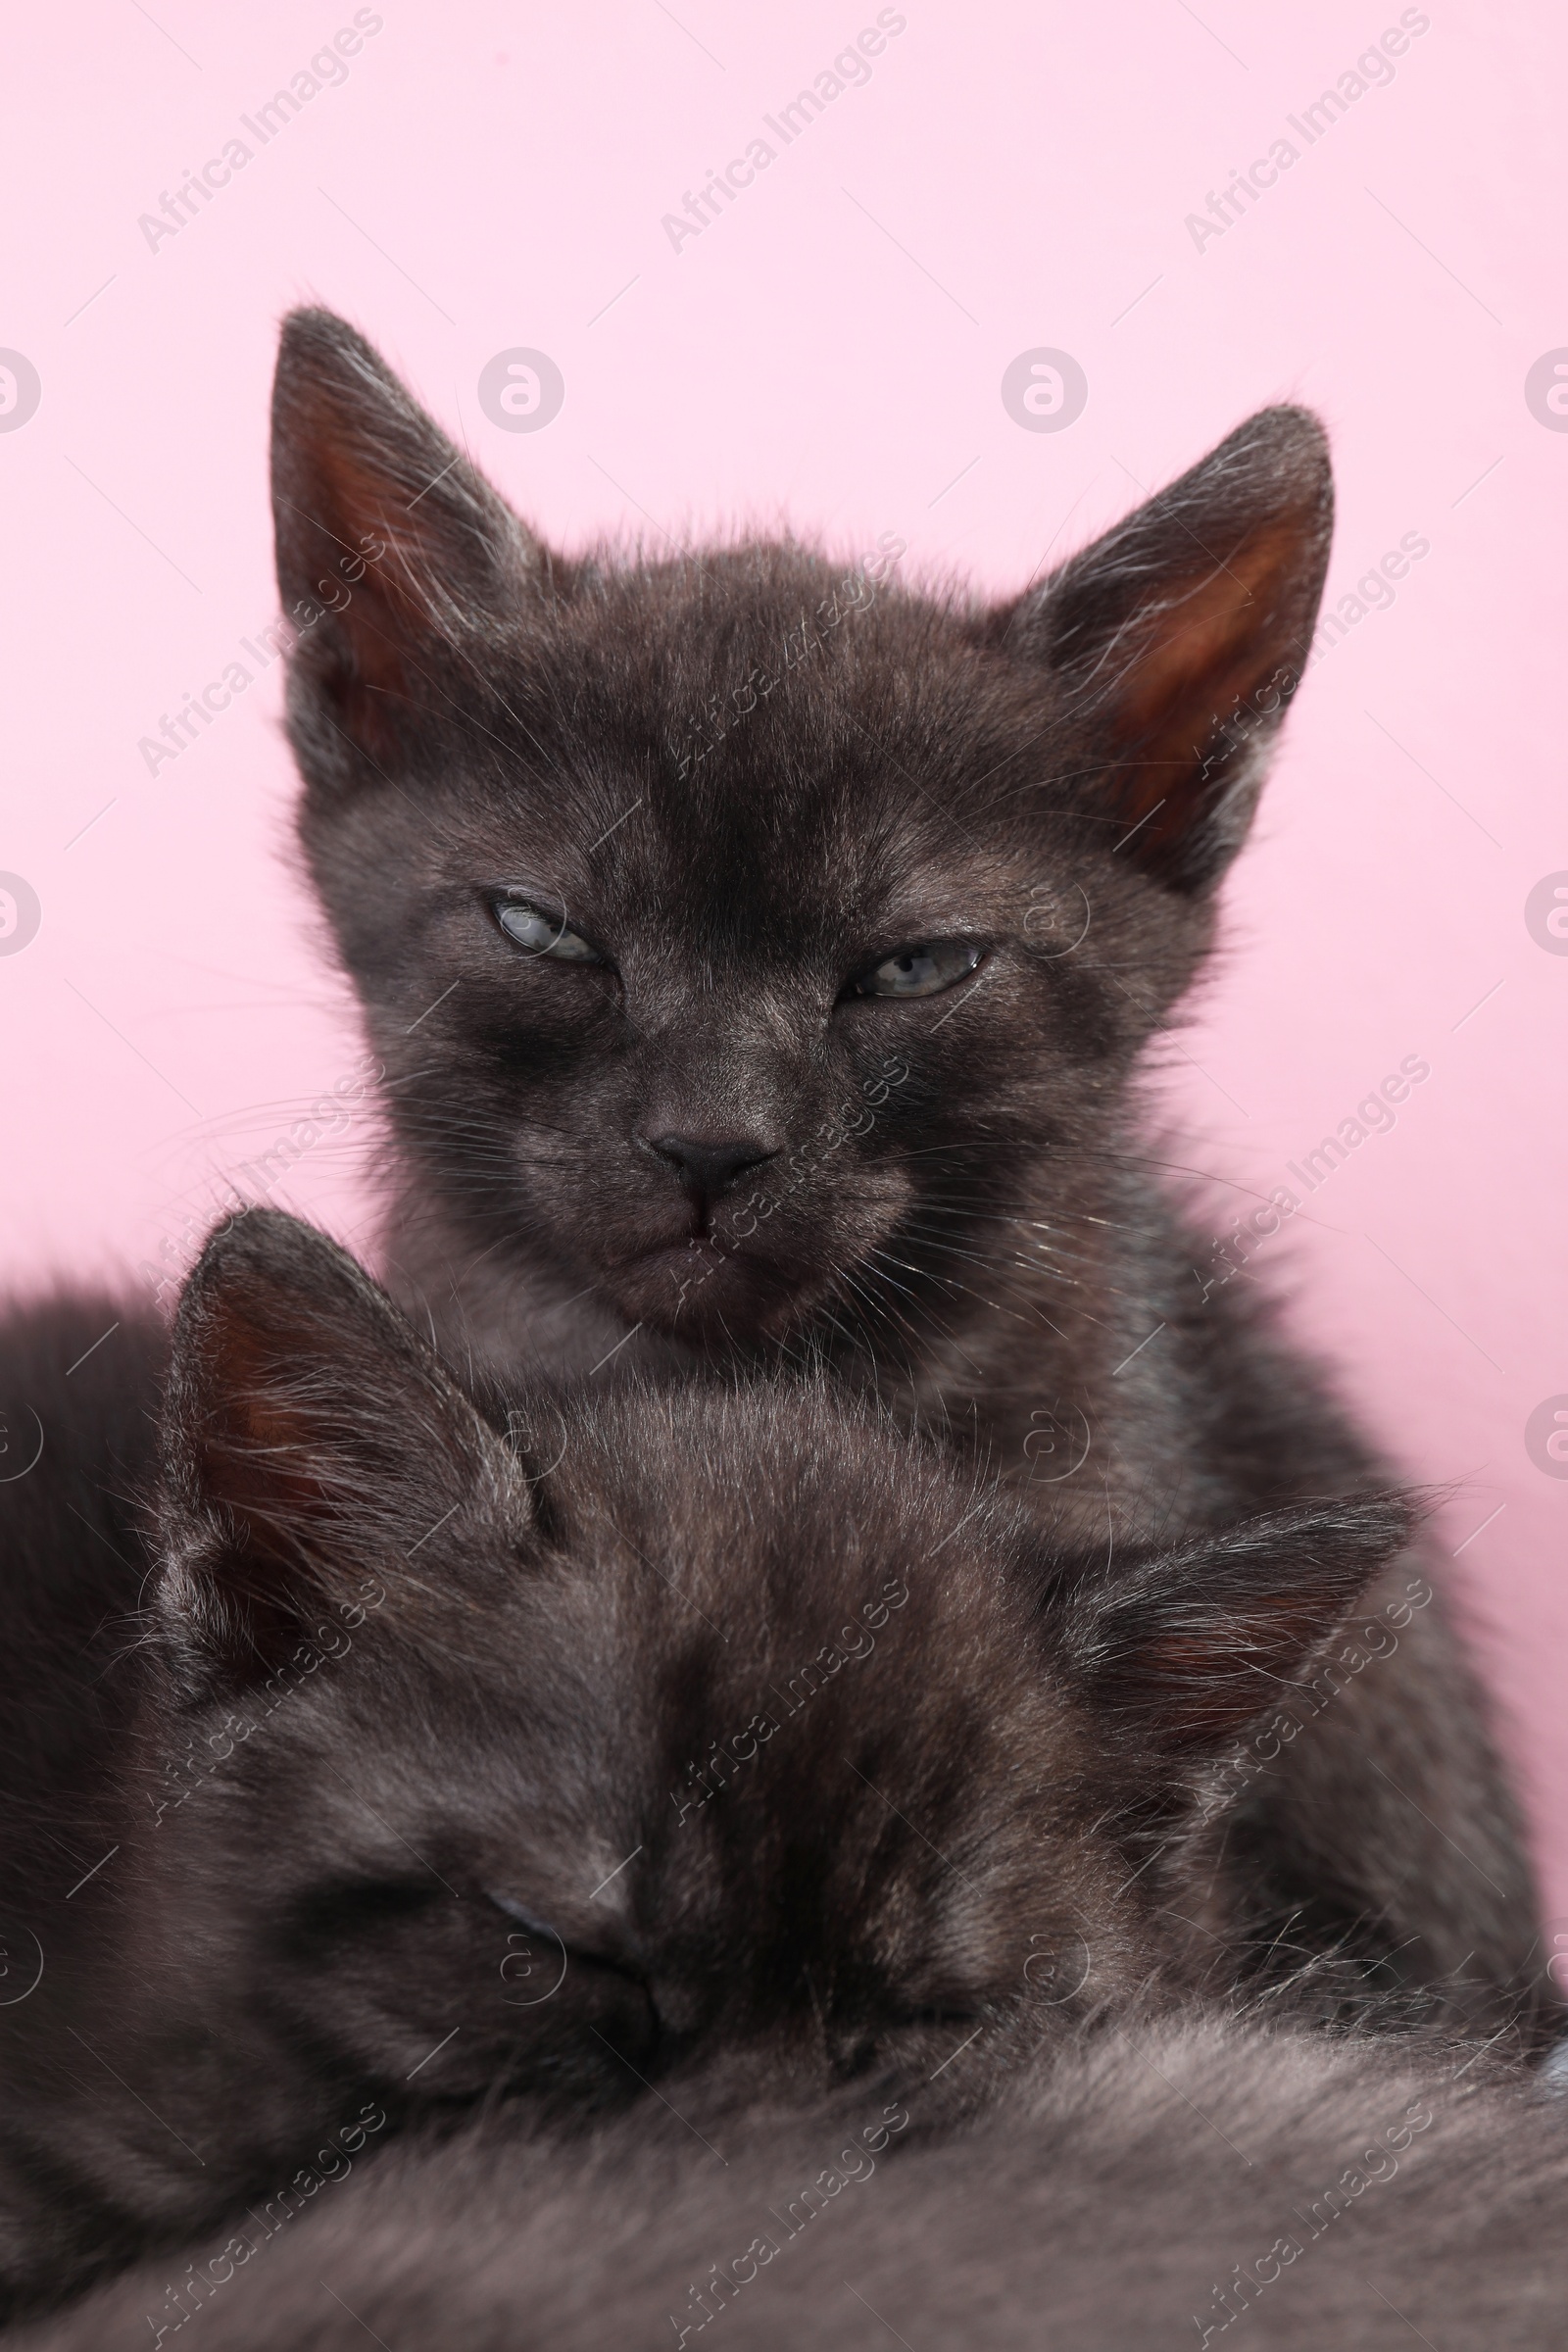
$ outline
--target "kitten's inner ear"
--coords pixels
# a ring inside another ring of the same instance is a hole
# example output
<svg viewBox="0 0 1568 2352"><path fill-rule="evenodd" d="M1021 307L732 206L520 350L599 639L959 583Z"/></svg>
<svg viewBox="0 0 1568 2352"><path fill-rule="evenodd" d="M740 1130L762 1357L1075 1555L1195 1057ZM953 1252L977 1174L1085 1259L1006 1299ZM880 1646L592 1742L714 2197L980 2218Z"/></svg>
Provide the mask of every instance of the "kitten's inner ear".
<svg viewBox="0 0 1568 2352"><path fill-rule="evenodd" d="M165 1412L164 1540L171 1563L160 1602L176 1641L240 1673L263 1670L292 1651L305 1628L371 1579L408 1596L443 1576L443 1563L488 1546L511 1552L531 1516L526 1483L510 1451L487 1428L396 1309L346 1255L322 1236L274 1211L247 1211L210 1241L179 1303Z"/></svg>
<svg viewBox="0 0 1568 2352"><path fill-rule="evenodd" d="M1222 1536L1200 1538L1174 1551L1098 1571L1056 1597L1053 1611L1070 1671L1090 1702L1140 1745L1193 1758L1214 1750L1280 1700L1290 1684L1302 1680L1361 1598L1371 1578L1408 1544L1417 1515L1407 1498L1392 1494L1304 1505L1245 1523Z"/></svg>
<svg viewBox="0 0 1568 2352"><path fill-rule="evenodd" d="M394 746L401 713L422 702L440 710L487 641L528 599L537 599L552 577L551 560L495 491L455 448L362 337L328 312L300 310L284 321L274 385L272 411L272 487L278 582L284 615L298 635L294 670L316 690L334 725L376 759Z"/></svg>
<svg viewBox="0 0 1568 2352"><path fill-rule="evenodd" d="M1307 412L1281 408L1257 415L1188 473L1024 599L990 615L982 639L994 649L1045 666L1057 689L1056 718L1076 748L1060 764L1086 769L1096 778L1086 804L1110 818L1121 854L1180 889L1197 890L1214 881L1243 840L1262 780L1266 752L1302 674L1316 620L1332 529L1332 479L1324 435Z"/></svg>

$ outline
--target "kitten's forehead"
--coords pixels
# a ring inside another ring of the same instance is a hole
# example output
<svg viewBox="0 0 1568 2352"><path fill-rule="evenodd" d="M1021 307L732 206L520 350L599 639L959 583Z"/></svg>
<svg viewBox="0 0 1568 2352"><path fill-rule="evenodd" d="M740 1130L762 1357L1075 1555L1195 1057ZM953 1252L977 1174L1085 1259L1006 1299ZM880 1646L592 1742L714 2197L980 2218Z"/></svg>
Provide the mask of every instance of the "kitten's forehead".
<svg viewBox="0 0 1568 2352"><path fill-rule="evenodd" d="M571 920L596 923L649 953L677 942L720 959L732 952L752 963L760 951L794 960L817 948L834 953L846 933L901 940L913 929L971 929L1015 896L1035 869L1015 849L979 838L888 766L799 774L790 760L714 760L701 778L681 779L612 759L585 745L549 790L526 791L466 827L455 853L467 880L493 881L532 892Z"/></svg>
<svg viewBox="0 0 1568 2352"><path fill-rule="evenodd" d="M574 1445L549 1483L546 1505L570 1559L571 1607L604 1616L612 1592L617 1640L634 1671L675 1711L689 1700L693 1727L712 1707L765 1708L772 1678L822 1659L813 1687L843 1680L907 1722L981 1692L992 1715L1040 1684L1039 1659L1023 1655L1019 1638L1035 1595L1013 1507L1001 1497L979 1498L917 1442L894 1432L869 1408L859 1417L804 1387L760 1396L696 1388L612 1398L574 1431ZM939 1655L943 1671L921 1705L913 1704Z"/></svg>
<svg viewBox="0 0 1568 2352"><path fill-rule="evenodd" d="M749 932L774 928L794 948L816 926L939 910L1004 880L1017 860L1003 796L958 808L961 783L993 761L985 718L992 681L953 616L905 597L882 611L862 576L863 604L848 603L842 570L795 550L771 548L612 581L520 650L509 697L533 741L486 829L497 854L512 854L564 896L721 935L742 901Z"/></svg>

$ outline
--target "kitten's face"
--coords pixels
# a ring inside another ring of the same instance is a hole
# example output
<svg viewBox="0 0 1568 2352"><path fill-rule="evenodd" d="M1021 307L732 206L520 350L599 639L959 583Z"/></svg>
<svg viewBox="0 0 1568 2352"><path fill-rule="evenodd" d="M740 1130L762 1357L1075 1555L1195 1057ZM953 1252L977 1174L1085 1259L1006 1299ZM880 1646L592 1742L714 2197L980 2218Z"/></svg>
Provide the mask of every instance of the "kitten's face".
<svg viewBox="0 0 1568 2352"><path fill-rule="evenodd" d="M1208 1759L1326 1633L1408 1523L1386 1504L1340 1505L1142 1561L1077 1561L885 1426L789 1384L524 1404L516 1443L503 1442L342 1252L289 1220L252 1213L211 1246L182 1305L172 1379L162 1625L183 1701L151 1733L146 1764L188 1739L212 1766L137 1838L132 1878L145 1894L117 1944L156 2037L253 2053L261 2082L294 2069L311 2124L323 2081L367 2086L397 2108L515 2089L591 2105L691 2078L806 2090L854 2073L905 2080L973 2041L972 2068L998 2066L1180 1962L1161 1888Z"/></svg>
<svg viewBox="0 0 1568 2352"><path fill-rule="evenodd" d="M763 1401L686 1395L569 1417L566 1454L534 1495L518 1477L510 1528L426 1546L417 1587L391 1564L354 1588L363 1623L323 1607L312 1664L224 1695L193 1723L198 1753L226 1755L144 1843L168 1895L149 1907L145 1959L168 2012L266 2014L389 2102L466 2099L508 2089L591 2107L694 2075L808 2092L852 2074L928 2072L981 2029L986 2068L1079 2021L1157 1960L1159 1941L1136 1886L1138 1807L1117 1816L1121 1772L1037 1616L1042 1567L1011 1526L897 1441L784 1393ZM171 2000L167 1977L195 1948L195 1983Z"/></svg>
<svg viewBox="0 0 1568 2352"><path fill-rule="evenodd" d="M1271 412L1039 591L980 614L776 545L629 568L563 564L531 538L341 322L302 314L285 330L273 421L279 577L301 639L290 669L290 731L307 780L302 838L388 1069L387 1102L407 1169L473 1261L551 1267L566 1294L593 1293L628 1322L741 1346L788 1334L812 1312L884 1348L927 1336L1067 1233L1059 1285L1070 1295L1129 1066L1202 952L1210 888L1244 832L1268 741L1297 682L1326 555L1329 488L1321 436L1298 412Z"/></svg>
<svg viewBox="0 0 1568 2352"><path fill-rule="evenodd" d="M1038 709L1006 696L956 624L868 600L684 777L666 753L685 702L697 707L832 589L827 566L764 554L582 590L523 653L496 657L485 721L507 744L458 731L439 747L414 806L389 794L310 821L317 867L368 1004L398 1137L474 1252L552 1262L572 1289L596 1289L629 1322L741 1342L785 1334L819 1302L851 1328L914 1301L929 1316L1026 1244L1007 1229L1052 1153L1064 1155L1055 1197L1064 1216L1075 1206L1070 1150L1103 1134L1118 1083L1149 1024L1135 978L1180 951L1181 908L1139 950L1135 926L1159 893L1057 824L1049 849L987 783L1038 754ZM714 599L730 608L733 635L712 646Z"/></svg>

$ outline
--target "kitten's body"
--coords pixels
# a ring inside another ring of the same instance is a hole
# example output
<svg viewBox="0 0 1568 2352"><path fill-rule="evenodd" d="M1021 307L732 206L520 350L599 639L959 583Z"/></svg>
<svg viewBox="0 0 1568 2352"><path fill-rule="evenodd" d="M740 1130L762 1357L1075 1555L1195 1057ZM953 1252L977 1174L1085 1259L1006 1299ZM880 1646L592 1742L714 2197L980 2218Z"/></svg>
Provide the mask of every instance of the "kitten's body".
<svg viewBox="0 0 1568 2352"><path fill-rule="evenodd" d="M989 612L913 595L787 546L754 546L651 564L564 563L532 537L341 321L302 313L284 330L273 446L280 585L302 638L290 667L290 730L306 780L301 840L383 1064L392 1148L388 1279L461 1365L507 1380L543 1365L606 1382L681 1362L825 1363L1023 1490L1059 1524L1122 1546L1297 1497L1363 1491L1386 1477L1314 1374L1214 1270L1166 1199L1138 1123L1137 1073L1209 947L1217 883L1246 831L1269 746L1303 666L1327 555L1332 496L1322 433L1300 411L1272 410L1044 585ZM1359 1674L1259 1777L1221 1872L1238 1919L1320 1949L1348 1941L1406 1982L1445 1985L1477 2015L1510 2015L1535 1967L1535 1899L1516 1819L1440 1595L1375 1672Z"/></svg>
<svg viewBox="0 0 1568 2352"><path fill-rule="evenodd" d="M181 1303L164 1410L163 1467L145 1609L131 1642L124 1564L79 1547L67 1488L38 1477L27 1554L7 1564L23 1611L62 1560L74 1578L31 1717L69 1726L53 1774L40 1773L30 1732L4 1751L6 1813L20 1828L6 1925L42 1952L42 1980L0 2009L0 2290L23 2309L245 2208L303 2200L381 2133L497 2100L578 2127L640 2100L808 2102L852 2080L875 2102L939 2076L960 2109L1131 2003L1152 2012L1224 1973L1226 1923L1205 1893L1223 1825L1223 1753L1272 1693L1301 1678L1410 1522L1393 1497L1286 1513L1106 1569L877 1417L807 1384L522 1397L514 1440L481 1417L401 1317L337 1250L289 1220L255 1214L213 1242ZM107 1702L77 1688L100 1612L120 1619ZM81 1317L64 1318L51 1359L60 1407ZM47 1316L24 1325L26 1365L49 1355Z"/></svg>
<svg viewBox="0 0 1568 2352"><path fill-rule="evenodd" d="M95 2352L150 2329L154 2348L193 2319L208 2352L354 2352L367 2341L454 2352L597 2352L605 2345L790 2352L900 2342L931 2352L1149 2352L1152 2345L1277 2347L1291 2352L1396 2352L1416 2341L1499 2352L1554 2352L1568 2301L1568 2122L1559 2102L1422 2065L1420 2055L1355 2039L1338 2046L1208 2021L1136 2023L1052 2056L979 2119L942 2123L942 2081L885 2104L863 2090L795 2115L687 2105L611 2126L587 2145L481 2129L438 2149L414 2140L327 2189L282 2231L251 2225L138 2271L43 2330L23 2332L17 2352Z"/></svg>
<svg viewBox="0 0 1568 2352"><path fill-rule="evenodd" d="M105 1852L93 1816L104 1751L124 1734L129 1696L116 1663L136 1636L136 1615L151 1567L139 1508L156 1470L158 1404L169 1341L161 1321L126 1301L106 1295L63 1298L10 1310L0 1322L0 1777L9 1800L0 1808L0 1913L12 1927L15 1895L56 1876L68 1887ZM7 1956L0 2000L26 1981L26 1936Z"/></svg>

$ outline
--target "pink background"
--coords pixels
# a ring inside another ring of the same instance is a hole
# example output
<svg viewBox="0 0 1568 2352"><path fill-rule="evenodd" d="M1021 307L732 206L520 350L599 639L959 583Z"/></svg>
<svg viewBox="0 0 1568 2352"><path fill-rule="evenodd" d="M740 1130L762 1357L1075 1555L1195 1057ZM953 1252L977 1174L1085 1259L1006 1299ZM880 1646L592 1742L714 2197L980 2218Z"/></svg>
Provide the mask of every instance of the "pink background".
<svg viewBox="0 0 1568 2352"><path fill-rule="evenodd" d="M1240 1210L1413 1053L1433 1074L1267 1249L1298 1316L1411 1473L1453 1485L1443 1517L1541 1837L1550 1909L1568 1913L1566 1482L1543 1475L1523 1446L1530 1411L1568 1385L1562 1024L1568 966L1526 933L1526 893L1568 861L1560 740L1564 436L1526 410L1526 368L1568 336L1562 290L1564 22L1559 11L1437 0L1387 86L1370 89L1229 230L1198 247L1184 222L1400 18L1386 0L1040 5L911 4L865 85L845 91L707 231L674 252L660 222L876 18L870 0L804 0L782 12L718 0L610 0L595 9L387 5L360 54L177 234L149 249L137 221L354 17L342 0L243 11L187 0L99 2L12 30L0 167L11 252L0 336L42 374L38 414L0 442L8 736L0 860L38 891L43 928L0 968L8 1148L0 1164L6 1277L182 1261L224 1182L352 1067L360 1045L288 858L291 778L274 665L155 778L136 746L273 613L264 421L278 314L315 298L360 322L520 507L561 541L786 518L847 550L902 533L914 573L960 570L1000 593L1099 529L1267 401L1306 400L1333 430L1342 502L1331 599L1413 531L1432 552L1307 677L1251 848L1228 889L1226 955L1168 1064L1183 1162L1223 1176ZM484 362L517 344L545 349L565 374L564 409L537 435L497 430L475 399ZM998 396L1005 364L1036 345L1064 347L1088 371L1088 410L1061 433L1021 431ZM299 1163L286 1200L368 1244L364 1121Z"/></svg>

